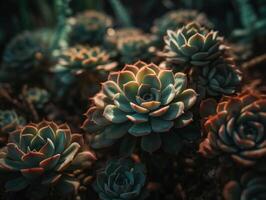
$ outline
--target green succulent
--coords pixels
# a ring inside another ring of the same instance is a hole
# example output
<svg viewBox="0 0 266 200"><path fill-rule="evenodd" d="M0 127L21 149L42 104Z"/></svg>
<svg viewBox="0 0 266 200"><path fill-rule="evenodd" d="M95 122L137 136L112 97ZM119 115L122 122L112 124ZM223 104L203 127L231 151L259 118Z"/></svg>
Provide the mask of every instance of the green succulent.
<svg viewBox="0 0 266 200"><path fill-rule="evenodd" d="M109 53L98 46L94 47L77 46L77 47L70 48L64 51L61 56L58 63L53 70L55 74L57 82L57 91L58 96L63 96L71 90L73 90L72 86L76 83L76 88L80 88L77 90L83 91L84 95L87 99L87 92L84 91L88 89L87 84L93 84L94 89L98 84L94 84L100 81L107 73L109 71L113 69L117 66L116 62L112 62ZM93 92L92 88L88 88Z"/></svg>
<svg viewBox="0 0 266 200"><path fill-rule="evenodd" d="M250 171L252 172L247 172L242 175L240 180L232 180L227 183L224 188L223 195L224 199L227 200L262 200L266 199L266 175L254 172Z"/></svg>
<svg viewBox="0 0 266 200"><path fill-rule="evenodd" d="M138 164L134 163L130 160L122 159L124 160L113 160L108 162L106 167L97 176L94 186L95 191L97 192L101 200L141 200L145 199L148 195L144 188L145 182L146 181L145 168L142 164L138 163Z"/></svg>
<svg viewBox="0 0 266 200"><path fill-rule="evenodd" d="M193 21L197 22L201 25L208 27L212 26L208 19L204 13L199 13L198 11L194 10L176 10L166 13L165 15L160 18L155 20L154 23L153 27L151 29L152 33L156 36L160 47L164 44L162 43L164 35L167 33L167 30L172 30L174 31L181 28L185 25Z"/></svg>
<svg viewBox="0 0 266 200"><path fill-rule="evenodd" d="M143 60L145 61L152 60L153 56L154 56L155 50L153 46L153 38L149 35L142 34L136 35L138 34L130 36L122 37L118 40L117 45L117 50L120 57L121 62L124 64L133 63L139 60Z"/></svg>
<svg viewBox="0 0 266 200"><path fill-rule="evenodd" d="M180 134L176 133L169 134L169 131L174 127L179 128L187 126L192 120L192 114L188 111L195 103L197 96L194 90L187 88L187 78L185 74L181 73L174 74L171 70L161 69L154 64L148 64L140 61L132 65L126 65L121 71L111 73L107 81L102 84L102 90L93 98L95 106L91 107L86 113L87 119L83 124L83 128L90 133L96 134L92 142L92 147L99 148L110 146L119 139L122 138L124 143L130 142L133 146L125 145L126 150L133 148L135 139L141 137L141 146L144 151L153 152L157 150L162 146L166 152L170 148L180 147L174 141Z"/></svg>
<svg viewBox="0 0 266 200"><path fill-rule="evenodd" d="M6 143L8 139L8 133L13 131L17 129L19 126L23 126L26 122L26 121L22 116L18 116L16 112L13 110L0 110L0 144L2 145Z"/></svg>
<svg viewBox="0 0 266 200"><path fill-rule="evenodd" d="M30 103L34 104L38 109L43 108L46 103L50 100L50 95L47 90L35 87L34 87L26 90L25 95L26 100Z"/></svg>
<svg viewBox="0 0 266 200"><path fill-rule="evenodd" d="M104 39L107 29L111 27L112 25L112 19L108 16L103 13L93 10L88 10L73 17L69 19L70 30L69 37L70 44L74 44L87 43L91 45L99 44L103 44Z"/></svg>
<svg viewBox="0 0 266 200"><path fill-rule="evenodd" d="M204 27L194 22L192 22L181 28L176 31L168 30L165 39L165 43L166 43L163 55L167 61L173 64L178 64L182 66L188 67L199 66L204 66L209 64L220 56L222 52L220 48L222 42L222 38L218 36L218 32L213 31L209 31Z"/></svg>
<svg viewBox="0 0 266 200"><path fill-rule="evenodd" d="M12 73L12 72L21 73L26 73L39 66L42 61L43 57L43 50L40 43L36 40L35 39L34 34L31 32L25 32L18 35L9 42L4 51L3 56L3 66L2 70Z"/></svg>
<svg viewBox="0 0 266 200"><path fill-rule="evenodd" d="M59 126L52 122L44 121L38 124L29 124L22 128L10 133L9 140L7 147L1 150L0 169L11 175L5 185L6 191L19 191L30 187L29 192L33 192L31 188L37 188L41 191L52 186L56 187L57 191L63 194L73 193L79 184L80 183L67 175L73 170L80 169L84 161L95 159L92 153L88 151L81 151L84 144L82 135L78 134L72 134L70 128L65 124ZM47 195L47 192L38 194L39 198Z"/></svg>
<svg viewBox="0 0 266 200"><path fill-rule="evenodd" d="M245 167L251 167L255 166L259 169L265 170L266 146L265 147L266 139L265 127L266 125L266 100L265 96L254 92L247 91L235 96L222 98L218 105L210 104L211 100L206 100L202 102L201 109L201 114L209 110L215 111L206 116L206 121L203 126L203 130L207 137L200 145L200 153L206 157L221 156L228 158L239 165Z"/></svg>
<svg viewBox="0 0 266 200"><path fill-rule="evenodd" d="M231 95L235 93L236 93L237 89L240 85L242 78L242 76L240 70L238 69L232 64L223 60L218 60L208 65L203 67L201 71L197 76L195 79L197 80L197 85L198 91L203 99L207 96L210 97L220 97L224 95Z"/></svg>

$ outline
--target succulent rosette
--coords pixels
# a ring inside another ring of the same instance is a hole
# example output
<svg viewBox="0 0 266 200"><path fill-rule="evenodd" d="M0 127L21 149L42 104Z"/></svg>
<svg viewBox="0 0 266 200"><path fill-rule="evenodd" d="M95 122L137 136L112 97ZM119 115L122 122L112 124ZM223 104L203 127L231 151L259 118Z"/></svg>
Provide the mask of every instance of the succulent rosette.
<svg viewBox="0 0 266 200"><path fill-rule="evenodd" d="M242 75L240 71L235 65L228 62L224 60L217 60L210 64L211 65L204 66L196 78L198 91L203 99L207 96L210 97L220 97L224 95L231 95L237 92L237 90L240 85L242 79Z"/></svg>
<svg viewBox="0 0 266 200"><path fill-rule="evenodd" d="M122 137L125 141L129 140L131 142L137 138L141 138L141 146L144 151L153 152L157 150L162 146L166 148L171 145L164 145L173 139L170 138L179 135L167 133L174 127L179 128L187 126L192 120L192 114L189 110L195 103L197 95L193 89L187 88L187 78L185 74L181 73L174 74L171 70L160 69L156 64L147 64L140 61L132 65L126 65L121 71L111 73L107 81L102 84L102 90L93 98L95 106L91 107L86 114L87 118L82 127L88 132L96 134L92 143L93 148L101 148L111 146L116 141Z"/></svg>
<svg viewBox="0 0 266 200"><path fill-rule="evenodd" d="M27 89L26 89L25 93L25 97L28 102L33 104L34 105L38 108L43 108L45 104L49 102L50 98L50 95L47 90L41 88L35 87Z"/></svg>
<svg viewBox="0 0 266 200"><path fill-rule="evenodd" d="M163 16L160 18L155 20L154 23L153 27L151 29L152 33L156 35L158 39L158 42L162 41L164 36L167 32L167 30L172 30L174 31L180 28L189 23L194 21L198 23L207 27L211 27L211 24L208 19L204 13L199 13L198 11L194 10L175 10L167 13Z"/></svg>
<svg viewBox="0 0 266 200"><path fill-rule="evenodd" d="M130 160L123 159L119 160L112 160L108 162L106 167L97 176L96 183L95 181L94 188L98 195L101 200L142 200L148 197L147 192L144 188L146 180L145 167L140 163L135 163Z"/></svg>
<svg viewBox="0 0 266 200"><path fill-rule="evenodd" d="M248 173L244 173L239 181L237 180L232 180L228 182L225 186L223 191L223 195L225 200L262 200L266 199L266 176L265 174L261 174L254 172L246 172Z"/></svg>
<svg viewBox="0 0 266 200"><path fill-rule="evenodd" d="M8 133L15 130L16 129L20 126L23 126L26 122L26 120L22 117L17 114L14 110L0 110L0 143L1 145L6 143L8 139Z"/></svg>
<svg viewBox="0 0 266 200"><path fill-rule="evenodd" d="M20 72L27 73L29 72L36 67L39 66L42 61L43 57L43 49L41 45L35 38L34 33L29 32L25 32L23 33L18 35L10 41L10 42L5 49L3 55L3 63L2 70L3 70L10 73L13 72L17 72L16 73Z"/></svg>
<svg viewBox="0 0 266 200"><path fill-rule="evenodd" d="M38 185L39 188L49 187L54 185L63 193L72 192L76 187L77 189L78 182L73 180L67 176L68 172L75 169L81 168L84 161L95 159L92 153L88 151L82 151L83 144L84 146L82 135L78 134L72 134L70 129L66 124L58 125L52 122L44 121L38 124L29 124L22 128L10 133L9 140L5 149L1 149L0 169L11 175L5 185L6 191L18 191ZM63 188L62 192L60 188L63 184ZM39 196L45 195L47 194L39 194Z"/></svg>
<svg viewBox="0 0 266 200"><path fill-rule="evenodd" d="M165 39L165 47L163 55L167 61L174 64L178 64L191 67L194 66L204 66L209 64L220 56L222 52L221 53L220 47L222 42L222 38L218 36L218 32L214 31L210 31L204 27L195 22L192 22L181 28L176 31L168 30Z"/></svg>
<svg viewBox="0 0 266 200"><path fill-rule="evenodd" d="M243 167L261 166L266 157L266 137L265 130L266 122L265 124L266 101L266 97L260 94L250 92L249 90L233 97L224 97L219 103L216 108L216 112L209 116L208 116L203 128L207 135L207 137L200 145L200 151L204 156L209 157L216 155L222 154L232 159L236 163ZM213 109L207 101L211 102L210 100L206 100L201 107L203 111Z"/></svg>
<svg viewBox="0 0 266 200"><path fill-rule="evenodd" d="M102 44L106 33L107 29L111 27L113 23L111 18L105 14L94 10L89 10L70 18L68 21L70 28L69 39L71 44L78 44L82 43L95 44Z"/></svg>
<svg viewBox="0 0 266 200"><path fill-rule="evenodd" d="M125 37L121 37L117 42L117 50L120 57L122 63L126 64L135 62L139 60L144 60L144 61L148 60L152 60L153 56L154 56L155 50L153 46L153 39L151 35L145 34L141 34L137 35L134 35Z"/></svg>

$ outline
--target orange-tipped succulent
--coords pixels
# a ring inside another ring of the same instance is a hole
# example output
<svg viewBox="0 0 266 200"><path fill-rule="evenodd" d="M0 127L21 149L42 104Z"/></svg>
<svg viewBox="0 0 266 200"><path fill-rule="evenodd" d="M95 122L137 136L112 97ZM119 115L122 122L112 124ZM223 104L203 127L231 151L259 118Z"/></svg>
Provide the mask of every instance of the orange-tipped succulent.
<svg viewBox="0 0 266 200"><path fill-rule="evenodd" d="M140 61L132 65L126 65L121 71L110 74L108 80L102 84L102 91L96 95L93 99L95 106L91 107L86 114L87 118L82 127L89 132L96 134L92 144L93 148L101 148L110 146L119 139L123 138L126 143L134 144L135 138L141 138L141 146L144 151L153 152L157 150L162 146L168 148L179 146L173 140L179 133L169 133L169 130L175 127L180 128L189 124L192 120L192 115L189 110L196 102L197 95L193 89L188 88L186 75L182 73L173 74L172 70L160 69L156 64L147 64ZM128 149L133 148L126 145Z"/></svg>
<svg viewBox="0 0 266 200"><path fill-rule="evenodd" d="M77 186L78 182L69 177L67 173L71 173L71 170L82 169L83 163L86 161L95 159L94 155L88 151L81 151L84 144L82 135L78 134L72 134L70 129L66 124L58 125L52 122L44 121L38 124L29 124L22 128L10 133L9 141L6 147L1 152L0 169L5 171L11 175L5 185L6 191L19 191L37 185L41 188L48 187L55 185L60 187L60 183L64 185L64 192L69 192ZM47 194L38 194L42 196Z"/></svg>
<svg viewBox="0 0 266 200"><path fill-rule="evenodd" d="M200 152L204 155L208 157L220 154L223 154L228 156L235 162L244 167L249 167L263 162L266 158L266 100L266 96L253 92L247 91L233 97L224 97L216 108L216 113L207 117L207 120L204 124L204 130L208 137L200 144ZM210 106L206 106L212 104L210 100L206 100L201 107L202 111L206 113L207 110L211 110Z"/></svg>

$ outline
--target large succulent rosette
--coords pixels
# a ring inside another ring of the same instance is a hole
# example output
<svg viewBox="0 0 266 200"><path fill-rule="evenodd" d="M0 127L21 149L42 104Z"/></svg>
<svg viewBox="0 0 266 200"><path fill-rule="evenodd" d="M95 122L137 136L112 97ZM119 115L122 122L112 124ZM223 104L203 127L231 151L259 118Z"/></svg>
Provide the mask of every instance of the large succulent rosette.
<svg viewBox="0 0 266 200"><path fill-rule="evenodd" d="M38 124L29 124L22 128L10 133L9 141L5 149L1 149L0 169L11 175L5 185L6 191L19 191L29 187L35 187L37 184L39 188L48 187L55 185L59 188L61 183L64 187L64 192L69 192L77 188L78 182L67 177L68 171L80 168L81 170L83 162L94 158L92 153L88 151L83 151L80 149L84 146L82 135L78 134L72 134L68 126L65 124L59 126L52 122L44 121ZM46 194L39 194L40 196Z"/></svg>
<svg viewBox="0 0 266 200"><path fill-rule="evenodd" d="M238 181L236 180L232 180L228 182L225 186L223 191L223 195L225 200L262 200L266 199L266 176L265 174L261 174L254 172L246 172L248 173L243 174L240 180Z"/></svg>
<svg viewBox="0 0 266 200"><path fill-rule="evenodd" d="M239 87L242 79L242 76L240 71L235 65L228 62L224 60L219 59L208 65L203 67L201 71L199 73L195 74L195 80L197 85L198 93L201 93L200 94L202 98L209 97L220 97L224 95L231 95L235 93Z"/></svg>
<svg viewBox="0 0 266 200"><path fill-rule="evenodd" d="M200 144L200 152L204 155L208 157L219 154L223 154L228 156L235 162L242 166L247 167L253 166L257 164L263 163L266 157L266 135L265 131L266 121L266 98L265 96L247 91L233 97L224 97L218 105L214 114L209 116L204 124L204 129L208 137ZM207 100L203 103L202 110L212 110L210 103L206 102Z"/></svg>
<svg viewBox="0 0 266 200"><path fill-rule="evenodd" d="M101 200L142 200L147 197L147 193L144 189L145 181L146 181L145 168L142 164L138 163L138 164L134 163L130 160L121 159L123 160L113 160L108 162L106 168L98 174L96 181L94 184L94 189L98 194Z"/></svg>
<svg viewBox="0 0 266 200"><path fill-rule="evenodd" d="M188 111L194 104L197 96L194 90L187 88L187 79L185 74L181 73L174 74L171 70L161 69L154 64L147 64L140 61L132 65L126 65L121 71L110 74L108 80L102 84L102 91L96 95L93 99L95 105L88 110L86 114L87 118L82 127L90 133L96 134L92 143L93 148L101 148L111 146L116 141L121 138L130 142L134 141L137 138L141 138L141 145L142 149L149 152L153 152L162 146L167 148L169 143L168 137L179 135L174 133L170 134L169 132L173 127L180 128L189 124L192 120L192 114ZM172 145L178 146L176 143Z"/></svg>
<svg viewBox="0 0 266 200"><path fill-rule="evenodd" d="M74 17L70 18L68 22L70 27L69 39L71 44L78 44L82 43L95 44L102 44L104 40L103 40L105 35L108 28L112 26L112 22L113 23L111 18L105 14L94 10L89 10L82 13L80 13Z"/></svg>
<svg viewBox="0 0 266 200"><path fill-rule="evenodd" d="M221 54L220 46L222 41L222 38L218 36L218 32L214 31L210 31L204 27L198 24L199 23L192 22L181 28L176 31L168 30L165 39L165 47L163 55L169 63L178 64L185 66L204 66L210 63L218 58Z"/></svg>
<svg viewBox="0 0 266 200"><path fill-rule="evenodd" d="M167 30L172 30L174 31L180 28L189 23L194 21L198 23L207 27L208 27L212 26L208 19L204 13L199 13L198 11L194 10L175 10L167 13L163 16L160 18L155 20L154 23L153 27L151 29L152 33L156 35L158 39L158 42L161 43L160 41L162 41L165 34L166 34Z"/></svg>

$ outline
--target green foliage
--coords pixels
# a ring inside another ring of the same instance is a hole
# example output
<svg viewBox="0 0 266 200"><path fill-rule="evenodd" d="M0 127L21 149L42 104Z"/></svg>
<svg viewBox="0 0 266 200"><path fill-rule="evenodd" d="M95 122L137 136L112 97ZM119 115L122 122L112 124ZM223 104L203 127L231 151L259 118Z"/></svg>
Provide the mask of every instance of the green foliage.
<svg viewBox="0 0 266 200"><path fill-rule="evenodd" d="M130 16L128 12L121 2L119 1L121 0L110 0L110 4L112 8L113 9L117 19L120 24L125 27L129 27L132 26L132 22Z"/></svg>

